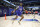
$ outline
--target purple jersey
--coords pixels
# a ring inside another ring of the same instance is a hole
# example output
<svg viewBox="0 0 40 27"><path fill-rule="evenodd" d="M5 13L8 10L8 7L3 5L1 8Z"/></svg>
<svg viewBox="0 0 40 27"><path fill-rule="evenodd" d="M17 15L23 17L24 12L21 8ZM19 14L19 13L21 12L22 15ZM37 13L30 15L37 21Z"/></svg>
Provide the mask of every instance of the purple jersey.
<svg viewBox="0 0 40 27"><path fill-rule="evenodd" d="M16 12L17 16L18 16L22 15L23 9L23 8L24 7L20 6L15 9L17 9Z"/></svg>
<svg viewBox="0 0 40 27"><path fill-rule="evenodd" d="M23 8L24 7L20 6L17 8L17 12L18 11L22 12Z"/></svg>

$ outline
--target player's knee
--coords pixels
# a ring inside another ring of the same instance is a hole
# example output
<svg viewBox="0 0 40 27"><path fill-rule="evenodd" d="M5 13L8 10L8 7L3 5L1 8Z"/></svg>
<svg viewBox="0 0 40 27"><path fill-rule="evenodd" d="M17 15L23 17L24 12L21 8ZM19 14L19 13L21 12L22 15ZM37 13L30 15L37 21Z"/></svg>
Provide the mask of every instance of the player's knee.
<svg viewBox="0 0 40 27"><path fill-rule="evenodd" d="M24 18L23 16L22 18Z"/></svg>
<svg viewBox="0 0 40 27"><path fill-rule="evenodd" d="M15 17L18 18L18 16Z"/></svg>

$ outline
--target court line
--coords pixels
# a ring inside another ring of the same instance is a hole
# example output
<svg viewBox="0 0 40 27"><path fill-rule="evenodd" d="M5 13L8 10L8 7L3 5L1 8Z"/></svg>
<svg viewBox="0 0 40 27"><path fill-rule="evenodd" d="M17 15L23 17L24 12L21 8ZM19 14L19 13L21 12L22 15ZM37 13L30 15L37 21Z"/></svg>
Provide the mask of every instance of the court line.
<svg viewBox="0 0 40 27"><path fill-rule="evenodd" d="M39 21L36 19L24 19L21 21ZM20 18L15 19L18 20L20 20ZM14 18L10 19L13 20L14 20Z"/></svg>

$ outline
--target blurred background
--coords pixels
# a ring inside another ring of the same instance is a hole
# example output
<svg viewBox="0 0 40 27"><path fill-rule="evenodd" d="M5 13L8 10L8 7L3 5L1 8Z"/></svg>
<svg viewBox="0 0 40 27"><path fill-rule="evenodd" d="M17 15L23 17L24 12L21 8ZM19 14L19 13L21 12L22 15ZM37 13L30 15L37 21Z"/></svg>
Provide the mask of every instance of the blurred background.
<svg viewBox="0 0 40 27"><path fill-rule="evenodd" d="M32 12L34 15L34 11L36 15L37 14L40 13L40 0L0 0L0 17L5 16L5 11L7 16L16 15L16 12L13 13L14 9L18 6L19 6L20 2L24 3L23 4L23 7L28 11L24 11L23 9L23 14L28 14L29 11L31 15Z"/></svg>

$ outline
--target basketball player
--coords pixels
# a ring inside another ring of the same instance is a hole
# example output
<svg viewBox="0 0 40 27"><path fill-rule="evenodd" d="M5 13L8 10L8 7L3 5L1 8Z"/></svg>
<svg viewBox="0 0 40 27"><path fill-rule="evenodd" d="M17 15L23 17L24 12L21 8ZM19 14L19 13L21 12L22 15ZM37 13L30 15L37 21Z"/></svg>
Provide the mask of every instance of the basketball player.
<svg viewBox="0 0 40 27"><path fill-rule="evenodd" d="M21 5L17 7L14 11L15 12L16 10L16 16L14 20L16 20L18 17L19 15L21 18L18 22L20 25L20 22L24 17L22 13L23 11L21 10L25 10L22 5L22 3L19 4ZM13 22L14 22L14 21L13 20Z"/></svg>

